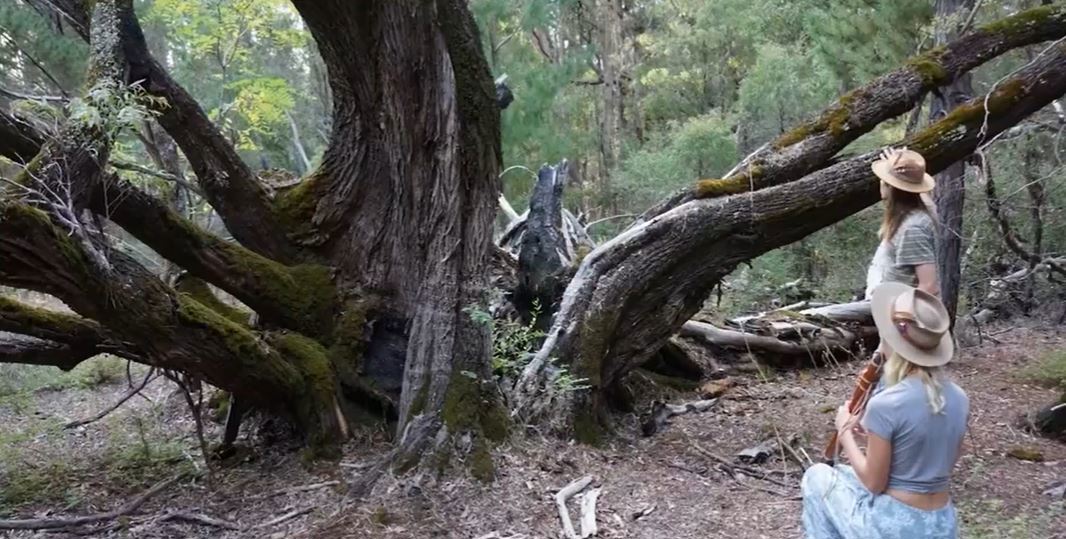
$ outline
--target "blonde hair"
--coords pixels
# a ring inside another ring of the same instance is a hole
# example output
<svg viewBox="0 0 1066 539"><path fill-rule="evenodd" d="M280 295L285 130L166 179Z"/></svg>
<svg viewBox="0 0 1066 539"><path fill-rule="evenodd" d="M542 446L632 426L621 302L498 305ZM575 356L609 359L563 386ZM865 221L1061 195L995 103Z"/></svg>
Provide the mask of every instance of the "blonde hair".
<svg viewBox="0 0 1066 539"><path fill-rule="evenodd" d="M914 374L921 380L925 389L928 402L934 414L939 414L943 412L946 400L943 394L943 370L939 367L925 367L912 363L894 351L886 361L883 368L884 374L885 386L890 387L900 382L909 375Z"/></svg>

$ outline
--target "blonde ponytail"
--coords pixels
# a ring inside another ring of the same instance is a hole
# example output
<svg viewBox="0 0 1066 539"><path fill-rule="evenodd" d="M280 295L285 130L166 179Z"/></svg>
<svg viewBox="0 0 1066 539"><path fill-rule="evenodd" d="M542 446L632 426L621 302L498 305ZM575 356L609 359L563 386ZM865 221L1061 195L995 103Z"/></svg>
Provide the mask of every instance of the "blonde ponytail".
<svg viewBox="0 0 1066 539"><path fill-rule="evenodd" d="M926 391L927 399L933 413L938 414L943 412L946 402L943 392L942 371L941 367L924 367L911 363L897 353L893 352L885 363L883 368L885 384L886 387L894 386L913 373L921 380Z"/></svg>

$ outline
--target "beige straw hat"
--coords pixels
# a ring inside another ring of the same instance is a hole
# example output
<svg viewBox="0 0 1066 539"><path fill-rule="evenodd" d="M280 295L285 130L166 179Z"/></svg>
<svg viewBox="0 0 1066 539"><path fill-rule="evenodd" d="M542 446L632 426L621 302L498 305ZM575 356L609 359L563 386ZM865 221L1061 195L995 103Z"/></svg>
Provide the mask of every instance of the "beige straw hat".
<svg viewBox="0 0 1066 539"><path fill-rule="evenodd" d="M905 359L920 366L935 367L951 362L954 352L954 344L950 332L950 320L947 310L938 298L928 293L901 283L889 282L880 285L871 292L871 310L880 338Z"/></svg>
<svg viewBox="0 0 1066 539"><path fill-rule="evenodd" d="M925 172L926 165L922 155L914 151L906 149L886 151L887 156L872 163L873 172L881 179L887 183L901 190L916 193L925 193L933 190L935 186L935 179Z"/></svg>

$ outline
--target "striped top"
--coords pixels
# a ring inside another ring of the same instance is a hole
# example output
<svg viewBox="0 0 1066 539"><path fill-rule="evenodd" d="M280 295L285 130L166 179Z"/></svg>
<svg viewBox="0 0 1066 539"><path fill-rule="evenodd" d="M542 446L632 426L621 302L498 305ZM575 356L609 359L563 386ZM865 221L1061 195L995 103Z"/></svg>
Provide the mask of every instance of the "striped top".
<svg viewBox="0 0 1066 539"><path fill-rule="evenodd" d="M916 266L924 264L937 264L936 233L934 222L929 214L925 211L916 210L907 215L892 238L880 243L867 274L866 298L869 299L874 288L883 282L898 282L911 286L917 286Z"/></svg>

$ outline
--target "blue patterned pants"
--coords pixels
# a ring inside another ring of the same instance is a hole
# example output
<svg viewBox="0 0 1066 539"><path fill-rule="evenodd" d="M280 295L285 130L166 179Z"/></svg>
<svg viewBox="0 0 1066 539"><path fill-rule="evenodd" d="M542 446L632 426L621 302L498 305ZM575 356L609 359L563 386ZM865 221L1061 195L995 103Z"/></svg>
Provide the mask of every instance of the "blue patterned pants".
<svg viewBox="0 0 1066 539"><path fill-rule="evenodd" d="M808 469L802 478L803 510L803 521L806 539L956 539L958 532L955 508L951 503L936 511L926 511L909 506L887 495L873 495L862 485L851 466L841 465L831 467L825 464L816 464Z"/></svg>

